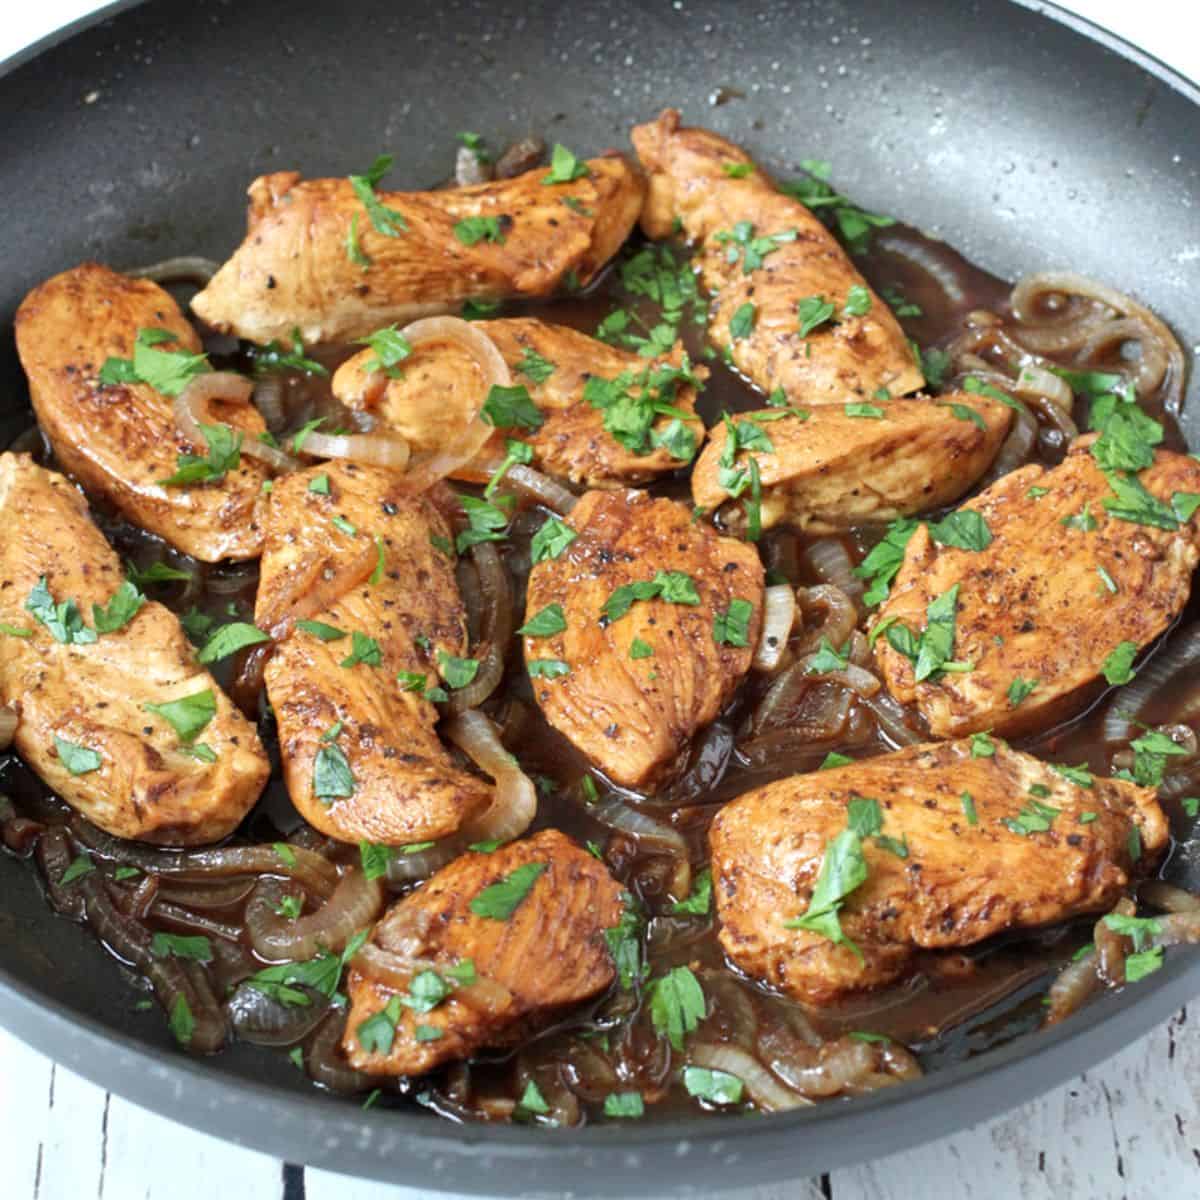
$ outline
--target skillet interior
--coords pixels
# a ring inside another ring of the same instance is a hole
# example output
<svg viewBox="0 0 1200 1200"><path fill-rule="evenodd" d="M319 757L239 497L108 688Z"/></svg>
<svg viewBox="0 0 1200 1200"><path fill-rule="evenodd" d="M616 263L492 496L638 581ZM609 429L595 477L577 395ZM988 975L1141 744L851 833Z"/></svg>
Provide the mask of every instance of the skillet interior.
<svg viewBox="0 0 1200 1200"><path fill-rule="evenodd" d="M839 185L870 209L892 213L944 237L981 265L1010 278L1037 267L1068 266L1135 292L1172 324L1186 348L1200 343L1200 312L1187 301L1197 244L1200 162L1193 137L1199 96L1155 65L1154 74L1050 20L1015 6L937 1L741 5L685 1L681 8L601 0L589 6L449 3L432 8L377 1L169 5L159 0L93 28L0 79L5 145L0 164L7 251L0 287L0 442L25 425L24 385L8 330L21 295L44 277L90 256L121 266L186 252L224 257L240 239L243 188L260 171L293 166L308 174L347 174L386 149L398 155L397 177L418 185L446 174L455 130L478 128L497 144L533 129L588 150L626 144L628 127L669 103L741 142L782 175L808 155L832 159ZM127 985L85 931L51 916L27 867L0 856L0 1019L48 1053L165 1114L289 1157L436 1190L630 1194L749 1184L827 1169L936 1136L1013 1104L1113 1052L1200 989L1200 965L1177 955L1140 987L1102 1000L1056 1032L1028 1038L889 1094L768 1120L708 1119L557 1135L510 1129L458 1129L410 1114L366 1112L314 1093L285 1062L234 1048L209 1065L182 1058L156 1014L132 1013ZM1178 877L1200 888L1200 847ZM722 85L746 94L715 108L708 98ZM1200 421L1182 420L1192 446L1200 444Z"/></svg>

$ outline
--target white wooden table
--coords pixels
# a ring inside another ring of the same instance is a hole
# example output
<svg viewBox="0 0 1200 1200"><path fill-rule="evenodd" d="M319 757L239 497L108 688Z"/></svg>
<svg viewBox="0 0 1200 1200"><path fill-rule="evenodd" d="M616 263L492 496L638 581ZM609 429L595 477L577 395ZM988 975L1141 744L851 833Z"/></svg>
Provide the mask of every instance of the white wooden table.
<svg viewBox="0 0 1200 1200"><path fill-rule="evenodd" d="M1077 1080L990 1123L866 1166L779 1186L725 1194L720 1200L898 1200L921 1196L976 1200L1195 1200L1200 1194L1200 1035L1186 1008L1167 1024ZM213 1200L423 1200L422 1193L405 1187L361 1182L318 1170L300 1168L217 1141L142 1110L67 1071L0 1031L0 1200ZM1063 5L1109 27L1195 78L1200 78L1200 3L1196 0L1063 0ZM61 24L101 6L93 0L41 0L37 5L0 1L0 60Z"/></svg>

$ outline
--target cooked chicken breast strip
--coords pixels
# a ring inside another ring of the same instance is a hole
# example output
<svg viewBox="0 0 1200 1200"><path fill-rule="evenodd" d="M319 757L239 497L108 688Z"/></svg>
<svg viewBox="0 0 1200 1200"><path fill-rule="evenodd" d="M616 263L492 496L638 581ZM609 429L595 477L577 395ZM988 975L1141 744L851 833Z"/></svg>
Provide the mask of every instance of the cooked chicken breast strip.
<svg viewBox="0 0 1200 1200"><path fill-rule="evenodd" d="M830 1004L855 991L887 985L914 968L917 951L961 948L1006 931L1036 928L1112 907L1134 875L1151 867L1168 842L1167 821L1151 790L1120 780L1091 777L1086 787L997 739L992 756L975 756L970 740L918 746L839 768L779 780L741 796L718 814L710 833L714 886L722 945L733 962L748 974L809 1004ZM867 878L847 895L834 924L860 951L811 929L790 927L785 923L806 913L832 843L847 829L852 801L877 800L882 817L880 833L860 838ZM1140 844L1140 859L1130 857L1134 844Z"/></svg>
<svg viewBox="0 0 1200 1200"><path fill-rule="evenodd" d="M456 767L436 734L437 710L424 692L440 685L439 664L445 655L464 657L467 651L466 617L450 557L430 540L451 538L450 526L428 500L404 495L397 475L381 469L331 462L279 478L271 495L255 614L258 627L279 635L263 674L277 723L284 776L293 804L313 827L341 841L407 844L446 837L489 802L493 790L480 779Z"/></svg>
<svg viewBox="0 0 1200 1200"><path fill-rule="evenodd" d="M270 774L270 764L255 732L198 662L175 616L158 603L143 601L130 620L110 632L97 632L94 605L105 608L125 582L118 557L89 518L84 498L63 476L37 467L27 455L0 454L0 605L0 702L18 712L14 749L51 789L102 829L118 837L172 845L198 845L218 841L233 831L256 801ZM169 705L194 697L191 718L197 723L210 714L193 738L184 738L164 715L147 707Z"/></svg>
<svg viewBox="0 0 1200 1200"><path fill-rule="evenodd" d="M297 172L285 171L259 177L249 186L248 237L191 304L195 313L213 327L259 343L289 336L297 326L305 343L341 341L365 335L385 325L455 308L466 299L540 297L588 283L622 244L636 220L645 187L640 174L620 155L587 160L587 174L566 184L546 184L547 168L539 168L512 179L432 192L376 192L376 199L394 215L384 219L396 236L382 234L347 179L302 180ZM496 221L484 234L460 221Z"/></svg>
<svg viewBox="0 0 1200 1200"><path fill-rule="evenodd" d="M635 127L631 138L650 182L640 224L650 238L664 238L680 227L689 241L697 244L701 283L714 297L708 330L709 341L728 354L733 364L767 394L780 387L793 404L818 404L871 399L880 388L898 397L921 388L924 381L905 336L887 305L872 290L830 233L805 205L777 190L775 184L741 149L708 130L681 126L679 111L667 108L656 121ZM815 297L834 306L832 315L806 335L801 335L798 302ZM732 336L731 323L738 314L754 323L746 336ZM730 177L726 167L752 168L747 176Z"/></svg>
<svg viewBox="0 0 1200 1200"><path fill-rule="evenodd" d="M680 381L669 402L687 416L659 415L654 422L644 446L633 449L605 429L605 411L583 398L589 378L614 380L626 373L637 388L646 374L683 364L683 350L678 343L669 357L650 360L608 345L568 327L526 318L476 322L477 327L491 338L513 373L513 382L525 387L542 420L538 427L499 428L474 461L455 474L457 478L482 481L505 455L505 438L519 438L533 449L533 465L545 472L590 487L645 483L660 474L680 469L691 461L649 441L666 435L677 419L684 428L683 447L699 447L705 435L703 422L694 415L696 388ZM416 452L427 452L444 445L462 430L484 384L480 366L456 343L440 342L421 345L404 361L401 376L387 380L382 390L372 387L367 367L376 357L373 350L364 350L342 364L332 380L333 394L349 407L374 413L383 427L401 434ZM704 367L691 367L691 374L702 380L709 374Z"/></svg>
<svg viewBox="0 0 1200 1200"><path fill-rule="evenodd" d="M370 946L403 970L404 960L422 960L409 977L431 969L448 987L448 996L426 1011L394 1003L395 1021L384 1012L390 1000L406 995L403 986L380 982L368 966L352 963L347 986L351 1007L342 1046L354 1068L378 1074L419 1075L442 1063L471 1056L477 1049L514 1044L570 1007L602 992L615 976L603 931L619 924L623 892L601 863L556 830L546 830L489 853L466 853L434 875L426 884L392 906L372 932ZM507 880L517 885L515 908L505 917L503 907L487 905L488 889ZM393 1032L386 1053L363 1025L377 1015ZM456 982L464 976L478 979L474 988Z"/></svg>
<svg viewBox="0 0 1200 1200"><path fill-rule="evenodd" d="M218 481L187 486L162 484L175 473L180 453L207 454L207 446L191 444L176 427L170 398L144 383L100 384L98 376L109 357L132 359L139 329L162 329L176 336L172 348L198 354L202 348L198 337L169 294L152 281L129 278L97 263L85 263L39 284L22 302L15 319L18 354L29 381L34 411L60 465L95 496L110 503L131 522L158 535L183 552L206 562L256 557L261 549L261 488L268 475L260 464L243 454L239 465ZM249 403L212 402L209 423L227 423L253 439L266 428L261 416Z"/></svg>
<svg viewBox="0 0 1200 1200"><path fill-rule="evenodd" d="M733 460L741 467L750 456L758 462L762 488L761 516L763 529L784 521L813 533L827 533L938 508L958 498L986 471L1007 434L1012 418L1011 410L997 401L964 392L936 400L918 398L871 403L860 416L832 404L797 410L769 409L738 415L734 423L752 422L770 444L770 449L739 448ZM727 457L728 425L716 425L693 471L692 486L695 505L710 512L730 500L729 492L721 484L722 457ZM974 418L959 412L967 408Z"/></svg>
<svg viewBox="0 0 1200 1200"><path fill-rule="evenodd" d="M879 621L905 625L915 636L927 626L929 604L957 587L952 658L972 668L934 674L917 683L914 661L894 648L890 629L875 641L875 654L888 689L902 703L915 703L937 737L952 737L983 729L1012 735L1045 727L1072 714L1095 693L1106 659L1124 642L1143 649L1167 628L1185 607L1200 551L1200 521L1172 517L1172 497L1178 493L1200 495L1200 464L1184 455L1158 450L1153 465L1140 473L1138 481L1165 510L1172 529L1121 519L1107 512L1104 502L1116 500L1112 488L1090 453L1093 437L1079 439L1061 465L1051 470L1033 464L1009 473L961 507L983 517L992 539L980 552L937 544L923 525L913 533L889 597L879 611Z"/></svg>
<svg viewBox="0 0 1200 1200"><path fill-rule="evenodd" d="M535 564L528 583L526 621L552 605L560 606L565 628L548 636L526 636L525 653L536 700L549 721L616 784L645 791L668 779L684 762L694 733L714 720L750 667L762 621L763 567L753 546L717 534L677 502L632 492L589 492L579 501L566 522L578 534L559 555ZM652 586L661 584L655 596L631 599L631 588Z"/></svg>

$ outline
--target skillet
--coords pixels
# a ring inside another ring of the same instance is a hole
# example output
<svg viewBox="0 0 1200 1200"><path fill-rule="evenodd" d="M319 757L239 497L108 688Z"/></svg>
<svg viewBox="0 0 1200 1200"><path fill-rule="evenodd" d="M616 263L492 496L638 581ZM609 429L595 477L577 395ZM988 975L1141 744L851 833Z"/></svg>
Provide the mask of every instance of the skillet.
<svg viewBox="0 0 1200 1200"><path fill-rule="evenodd" d="M738 4L693 0L650 6L616 0L579 5L446 2L435 7L371 0L167 4L120 4L26 52L0 76L5 264L0 280L0 444L29 423L10 328L24 291L51 274L90 256L121 266L188 252L223 258L241 238L243 188L256 173L292 166L309 175L345 175L384 150L397 154L399 176L417 186L444 176L457 129L482 129L496 145L533 130L589 151L627 143L627 129L667 104L739 141L781 175L812 154L834 161L839 186L871 210L892 213L948 240L974 261L1008 279L1041 267L1066 267L1112 281L1154 307L1188 347L1200 344L1200 314L1190 294L1199 244L1200 158L1194 139L1200 92L1157 62L1052 6L935 0ZM983 1119L1048 1089L1132 1041L1200 991L1200 960L1180 953L1141 985L1105 996L1053 1031L1024 1037L898 1089L769 1118L703 1118L569 1132L449 1125L418 1113L366 1111L316 1092L283 1060L236 1046L209 1063L179 1055L157 1014L132 1012L126 982L84 929L52 917L27 866L0 856L0 1020L19 1036L89 1078L167 1116L281 1157L425 1189L493 1194L658 1195L793 1179L895 1151ZM1177 848L1171 878L1200 888L1200 847ZM1200 421L1186 407L1181 422L1192 447L1200 446ZM720 88L745 94L713 105Z"/></svg>

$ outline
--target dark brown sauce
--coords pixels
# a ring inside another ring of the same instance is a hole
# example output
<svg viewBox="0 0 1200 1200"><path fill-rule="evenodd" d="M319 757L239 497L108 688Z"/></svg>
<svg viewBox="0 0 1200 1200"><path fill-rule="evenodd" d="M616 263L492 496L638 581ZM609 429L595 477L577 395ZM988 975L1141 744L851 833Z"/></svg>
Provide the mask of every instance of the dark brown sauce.
<svg viewBox="0 0 1200 1200"><path fill-rule="evenodd" d="M938 1069L1037 1028L1042 996L1055 971L1090 937L1090 921L1085 921L1030 936L988 943L958 954L926 957L916 975L899 985L806 1015L820 1034L831 1037L854 1029L886 1034L914 1049L926 1069ZM667 914L668 860L641 852L634 839L610 832L589 816L580 783L588 767L580 755L541 719L514 643L500 703L491 705L514 731L509 744L529 775L547 780L535 827L554 826L602 847L612 872L641 899L651 917L651 943L666 946L649 954L653 974L685 962L703 977L717 972L749 997L762 1024L785 1023L798 1006L731 970L724 961L710 921L681 922ZM858 263L872 285L885 294L896 288L923 309L921 315L904 319L905 331L923 346L944 345L963 329L967 314L983 308L1006 317L1010 285L967 262L952 249L896 225ZM801 741L783 746L767 767L750 767L733 751L713 770L764 686L750 680L708 736L698 740L708 758L705 771L690 770L668 794L635 801L644 813L675 826L687 839L695 869L706 861L706 830L721 804L757 785L814 767L821 756ZM253 567L208 568L167 549L159 540L98 508L95 517L121 556L143 567L160 559L194 573L196 583L155 586L151 594L181 614L195 607L218 620L252 619L256 572ZM701 328L685 319L682 327L690 354L712 371L699 406L709 426L725 412L761 407L762 397L718 358L705 356ZM1101 736L1102 704L1059 730L1017 743L1071 762L1086 761L1098 771L1109 771L1111 750ZM591 332L622 296L613 270L585 295L548 303L507 307L505 315L532 315ZM241 840L272 841L299 826L277 772L259 805L238 835ZM792 530L775 530L765 539L764 552L796 585L821 582L799 565L806 540ZM327 380L296 377L287 382L287 404L292 426L332 407ZM530 535L542 518L530 511L519 516L501 551L518 587L518 612L522 610ZM0 782L19 807L45 813L44 788L23 765L10 756L0 768ZM512 1095L512 1057L500 1054L472 1067L472 1095ZM569 1029L533 1041L519 1052L524 1067L538 1074L554 1067L572 1035ZM957 285L953 300L930 273L890 247L898 240L918 243ZM878 529L862 529L845 539L856 561L879 536ZM869 725L867 738L851 748L857 758L891 749ZM719 1038L729 1018L719 1003L700 1035ZM678 1086L654 1112L680 1110L693 1104ZM260 731L277 766L273 722L260 705ZM661 494L687 497L686 473L654 487ZM594 1033L592 1004L577 1018L578 1032ZM242 904L214 914L225 921L240 921ZM238 664L226 662L216 672L226 686ZM1170 445L1183 445L1175 423L1167 418ZM334 365L346 352L332 349L323 360ZM1177 807L1167 803L1178 832L1182 819ZM231 362L245 369L246 359L238 354Z"/></svg>

